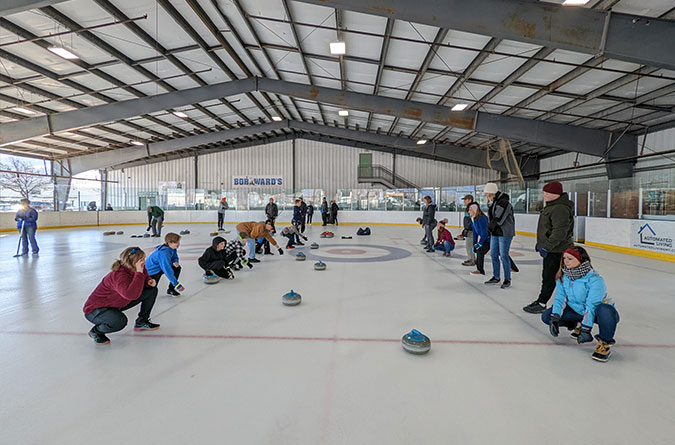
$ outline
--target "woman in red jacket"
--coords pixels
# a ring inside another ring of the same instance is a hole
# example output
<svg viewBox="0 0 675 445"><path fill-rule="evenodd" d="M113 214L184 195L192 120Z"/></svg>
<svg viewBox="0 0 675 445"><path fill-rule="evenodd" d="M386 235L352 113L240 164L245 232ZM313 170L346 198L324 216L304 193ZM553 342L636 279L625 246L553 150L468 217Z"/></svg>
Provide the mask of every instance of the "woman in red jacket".
<svg viewBox="0 0 675 445"><path fill-rule="evenodd" d="M455 243L452 236L450 231L446 229L444 220L438 223L438 234L436 243L434 245L434 249L437 251L444 251L443 257L451 257L451 252L455 247Z"/></svg>
<svg viewBox="0 0 675 445"><path fill-rule="evenodd" d="M157 330L161 325L150 322L150 314L155 302L158 293L155 280L150 278L145 268L145 254L140 247L129 247L122 252L119 259L114 262L111 268L111 272L106 275L87 300L84 306L85 318L95 325L88 334L97 344L109 344L110 341L105 334L120 331L126 326L128 319L122 312L140 304L140 311L134 327L134 331Z"/></svg>

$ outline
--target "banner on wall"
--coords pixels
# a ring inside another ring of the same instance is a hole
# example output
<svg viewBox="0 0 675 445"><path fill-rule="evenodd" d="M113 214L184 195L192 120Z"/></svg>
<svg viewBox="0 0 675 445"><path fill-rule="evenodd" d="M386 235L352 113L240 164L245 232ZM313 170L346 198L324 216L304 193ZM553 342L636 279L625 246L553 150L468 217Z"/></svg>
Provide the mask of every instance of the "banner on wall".
<svg viewBox="0 0 675 445"><path fill-rule="evenodd" d="M275 175L241 175L232 177L232 187L279 187L284 185L284 181L283 177Z"/></svg>
<svg viewBox="0 0 675 445"><path fill-rule="evenodd" d="M675 254L675 225L671 224L660 224L652 222L638 221L633 221L631 228L631 247L636 248L671 254Z"/></svg>

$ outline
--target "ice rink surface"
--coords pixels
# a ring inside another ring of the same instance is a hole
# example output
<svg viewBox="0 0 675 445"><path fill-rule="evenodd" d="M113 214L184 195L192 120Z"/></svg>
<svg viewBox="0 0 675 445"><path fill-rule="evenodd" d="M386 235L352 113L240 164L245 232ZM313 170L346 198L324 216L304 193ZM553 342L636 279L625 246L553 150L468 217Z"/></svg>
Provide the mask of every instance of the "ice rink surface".
<svg viewBox="0 0 675 445"><path fill-rule="evenodd" d="M151 250L159 239L130 239L142 227L121 227L126 235L102 236L103 229L39 230L40 257L14 258L17 234L2 234L0 295L0 444L566 444L675 444L675 268L674 264L588 248L596 269L604 277L621 317L611 359L606 364L591 360L595 342L579 347L564 328L555 340L537 315L527 314L520 308L537 298L542 262L533 250L534 238L516 237L511 251L522 272L514 274L512 289L484 286L492 267L486 260L487 277L470 276L461 241L451 259L421 251L418 228L372 226L372 237L356 237L356 226L329 227L337 237L320 240L321 226L309 228L309 242L319 242L320 250L303 249L308 261L296 261L292 253L260 257L263 263L236 273L236 280L204 285L196 260L211 242L208 225L168 226L164 232L190 228L179 251L186 290L179 299L165 296L167 278L162 278L152 320L162 325L157 332L134 333L132 325L137 309L125 312L132 322L120 333L110 334L110 346L97 346L86 336L91 324L84 319L81 306L123 248L134 245ZM415 357L401 350L400 337L414 327L432 338L431 353ZM284 307L280 297L291 289L303 295L301 305ZM327 263L327 271L312 270L317 258Z"/></svg>

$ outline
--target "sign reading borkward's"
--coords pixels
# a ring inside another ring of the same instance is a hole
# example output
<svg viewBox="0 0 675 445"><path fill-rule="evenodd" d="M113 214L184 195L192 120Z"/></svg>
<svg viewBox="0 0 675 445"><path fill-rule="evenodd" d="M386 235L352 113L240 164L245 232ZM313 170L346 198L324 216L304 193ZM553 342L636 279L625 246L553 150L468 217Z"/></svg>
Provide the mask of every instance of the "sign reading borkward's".
<svg viewBox="0 0 675 445"><path fill-rule="evenodd" d="M239 176L234 176L232 182L232 187L256 187L283 186L284 182L283 177L279 176L261 175L243 175Z"/></svg>
<svg viewBox="0 0 675 445"><path fill-rule="evenodd" d="M631 224L631 247L641 249L671 254L675 254L675 224L661 223L657 222L635 221Z"/></svg>

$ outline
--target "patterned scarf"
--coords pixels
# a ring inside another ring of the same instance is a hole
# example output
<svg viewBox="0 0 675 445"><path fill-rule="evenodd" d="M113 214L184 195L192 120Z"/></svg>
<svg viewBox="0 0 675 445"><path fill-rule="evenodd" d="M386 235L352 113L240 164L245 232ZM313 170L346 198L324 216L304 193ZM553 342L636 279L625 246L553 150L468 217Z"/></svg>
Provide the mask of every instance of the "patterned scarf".
<svg viewBox="0 0 675 445"><path fill-rule="evenodd" d="M573 281L582 278L592 271L593 269L589 261L585 261L575 268L567 268L563 266L562 270L563 270L564 275L568 278Z"/></svg>

